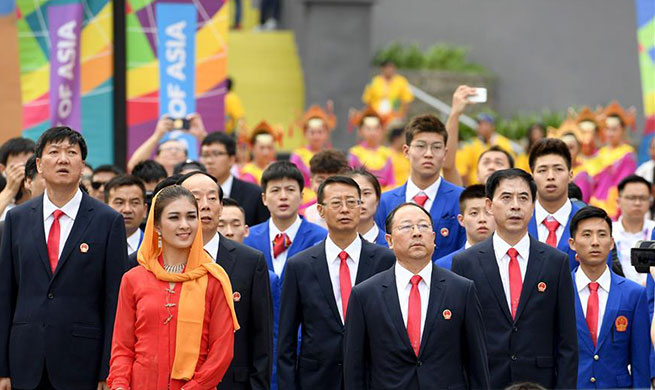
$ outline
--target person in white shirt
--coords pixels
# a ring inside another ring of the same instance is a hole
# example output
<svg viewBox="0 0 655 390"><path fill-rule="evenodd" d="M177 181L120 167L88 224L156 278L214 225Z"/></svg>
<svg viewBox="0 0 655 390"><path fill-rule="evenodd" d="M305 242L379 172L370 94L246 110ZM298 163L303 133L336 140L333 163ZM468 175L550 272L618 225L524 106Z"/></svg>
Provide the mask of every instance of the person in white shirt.
<svg viewBox="0 0 655 390"><path fill-rule="evenodd" d="M146 215L147 209L145 201L146 193L145 186L142 180L132 175L118 175L107 182L104 186L104 202L122 215L125 225L127 240L128 255L130 255L138 250L143 237L143 231L139 228Z"/></svg>
<svg viewBox="0 0 655 390"><path fill-rule="evenodd" d="M652 184L654 182L655 164L655 137L650 139L648 151L649 156L649 160L643 163L636 169L635 174L640 176L644 178Z"/></svg>
<svg viewBox="0 0 655 390"><path fill-rule="evenodd" d="M647 274L638 273L631 263L630 255L631 249L639 240L651 240L655 221L645 219L652 200L651 195L651 184L641 176L631 175L622 180L618 186L618 203L621 213L621 215L617 221L613 223L613 237L615 242L618 259L620 263L622 272L625 277L638 283L645 286Z"/></svg>
<svg viewBox="0 0 655 390"><path fill-rule="evenodd" d="M381 187L376 176L362 168L349 172L348 176L353 178L360 188L362 196L361 199L362 202L360 220L358 226L358 232L366 241L386 246L385 235L384 231L379 229L374 219L380 201L381 193Z"/></svg>

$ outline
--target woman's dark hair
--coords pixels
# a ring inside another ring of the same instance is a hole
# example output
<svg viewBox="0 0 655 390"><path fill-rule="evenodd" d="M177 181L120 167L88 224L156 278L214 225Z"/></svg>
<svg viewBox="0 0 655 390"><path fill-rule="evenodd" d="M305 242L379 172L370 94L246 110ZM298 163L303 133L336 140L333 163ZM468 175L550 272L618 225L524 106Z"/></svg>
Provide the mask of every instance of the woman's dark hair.
<svg viewBox="0 0 655 390"><path fill-rule="evenodd" d="M82 135L76 131L68 127L62 126L57 127L53 127L45 131L39 138L36 144L35 154L39 158L41 158L44 149L47 144L63 142L65 139L72 145L78 145L80 149L82 160L86 160L88 150L86 143Z"/></svg>
<svg viewBox="0 0 655 390"><path fill-rule="evenodd" d="M179 185L175 184L164 188L159 192L157 198L154 209L154 219L157 224L161 221L161 215L164 209L171 203L176 200L180 198L185 198L191 202L197 209L197 202L194 195L187 189Z"/></svg>
<svg viewBox="0 0 655 390"><path fill-rule="evenodd" d="M492 199L497 188L503 180L508 180L517 178L521 179L529 186L533 204L536 200L536 193L537 191L535 181L531 175L521 169L515 168L511 168L509 169L499 170L492 173L487 180L486 185L486 198Z"/></svg>
<svg viewBox="0 0 655 390"><path fill-rule="evenodd" d="M370 172L363 168L358 168L360 169L353 170L345 174L349 177L361 176L368 180L373 187L378 201L379 202L381 198L381 187L377 178L377 177Z"/></svg>

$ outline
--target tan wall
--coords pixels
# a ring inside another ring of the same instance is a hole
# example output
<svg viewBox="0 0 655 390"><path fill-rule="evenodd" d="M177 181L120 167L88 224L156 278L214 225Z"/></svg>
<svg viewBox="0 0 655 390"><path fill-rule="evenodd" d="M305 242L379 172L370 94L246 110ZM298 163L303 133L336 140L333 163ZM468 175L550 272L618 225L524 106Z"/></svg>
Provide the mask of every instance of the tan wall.
<svg viewBox="0 0 655 390"><path fill-rule="evenodd" d="M0 17L0 45L3 49L3 58L0 62L0 91L2 91L2 98L0 101L0 144L8 139L21 135L22 119L22 115L18 50L18 44L15 13L10 15Z"/></svg>

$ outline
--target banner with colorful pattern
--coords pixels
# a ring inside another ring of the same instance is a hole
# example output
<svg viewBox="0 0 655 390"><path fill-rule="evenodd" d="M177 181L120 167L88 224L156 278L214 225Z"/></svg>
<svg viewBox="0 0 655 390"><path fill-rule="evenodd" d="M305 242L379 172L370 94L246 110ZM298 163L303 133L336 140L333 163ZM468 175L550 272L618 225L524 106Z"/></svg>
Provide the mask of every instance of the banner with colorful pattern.
<svg viewBox="0 0 655 390"><path fill-rule="evenodd" d="M636 8L637 30L639 57L641 75L645 122L642 140L639 147L639 162L648 160L648 148L650 141L655 135L655 0L636 0Z"/></svg>

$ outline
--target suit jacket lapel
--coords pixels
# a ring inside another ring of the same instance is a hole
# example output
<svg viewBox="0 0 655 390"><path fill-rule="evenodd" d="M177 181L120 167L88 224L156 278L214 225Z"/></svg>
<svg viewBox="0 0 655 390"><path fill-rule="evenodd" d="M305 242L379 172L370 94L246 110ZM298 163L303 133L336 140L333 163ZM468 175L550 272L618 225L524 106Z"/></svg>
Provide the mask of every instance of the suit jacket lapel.
<svg viewBox="0 0 655 390"><path fill-rule="evenodd" d="M584 314L579 296L578 289L575 279L575 272L573 272L572 275L575 297L576 322L577 326L578 339L583 341L583 343L587 349L593 353L594 349L595 349L592 342L589 328L587 324L585 314Z"/></svg>
<svg viewBox="0 0 655 390"><path fill-rule="evenodd" d="M403 343L409 352L414 356L414 352L411 346L404 321L402 315L396 284L395 273L394 267L392 267L386 271L384 271L385 279L382 284L382 293L386 307L392 322L394 325Z"/></svg>
<svg viewBox="0 0 655 390"><path fill-rule="evenodd" d="M215 254L216 259L216 263L223 267L227 274L231 276L235 263L236 263L233 252L235 249L234 245L228 239L223 236L219 234L219 245L217 254Z"/></svg>
<svg viewBox="0 0 655 390"><path fill-rule="evenodd" d="M622 297L622 291L618 286L624 282L624 280L619 281L616 275L612 273L611 276L611 282L610 289L603 319L602 320L601 332L598 336L596 349L599 350L608 337L609 333L613 329L615 320L619 309Z"/></svg>
<svg viewBox="0 0 655 390"><path fill-rule="evenodd" d="M500 276L500 273L494 251L492 237L487 239L487 240L480 244L478 250L481 256L478 257L478 261L485 277L489 283L492 290L502 311L510 323L513 322Z"/></svg>
<svg viewBox="0 0 655 390"><path fill-rule="evenodd" d="M364 239L360 236L360 239L362 243L362 247L360 253L359 263L356 277L355 284L358 284L367 279L375 272L374 267L375 263L374 258L375 252L372 246L377 244L370 244Z"/></svg>
<svg viewBox="0 0 655 390"><path fill-rule="evenodd" d="M304 248L306 239L307 239L305 232L308 227L308 222L301 218L301 223L294 239L291 245L288 250L287 259L291 258L291 257L302 250L299 248Z"/></svg>
<svg viewBox="0 0 655 390"><path fill-rule="evenodd" d="M325 251L325 241L323 241L314 247L315 251L311 254L313 265L313 269L319 285L333 314L339 325L343 326L343 323L337 307L329 272Z"/></svg>
<svg viewBox="0 0 655 390"><path fill-rule="evenodd" d="M568 254L570 251L570 249L568 241L570 237L570 225L573 215L579 210L576 206L572 204L572 208L570 213L562 235L558 244L557 248L562 251Z"/></svg>
<svg viewBox="0 0 655 390"><path fill-rule="evenodd" d="M77 247L77 243L81 240L83 235L87 228L92 218L94 208L88 195L84 194L83 193L81 202L71 230L65 244L55 271L55 276L68 260L73 250Z"/></svg>
<svg viewBox="0 0 655 390"><path fill-rule="evenodd" d="M445 201L437 201L446 198L448 193L452 192L452 188L446 184L445 180L442 178L437 192L431 206L430 212L435 224L440 216L441 216L446 203Z"/></svg>
<svg viewBox="0 0 655 390"><path fill-rule="evenodd" d="M530 246L529 257L520 297L520 299L515 318L517 322L526 305L531 295L536 288L543 265L543 249L537 249L536 243L539 242L534 238L530 236Z"/></svg>
<svg viewBox="0 0 655 390"><path fill-rule="evenodd" d="M38 202L34 203L31 211L33 216L32 219L37 225L31 230L33 237L33 241L36 245L36 249L49 275L52 276L52 272L49 261L47 249L47 246L43 224L43 196L40 196Z"/></svg>
<svg viewBox="0 0 655 390"><path fill-rule="evenodd" d="M262 243L265 243L265 250L261 250L264 253L268 268L270 270L274 272L274 269L272 261L272 253L270 248L269 235L270 237L269 223L269 219L265 223L264 228L260 236L255 238L258 240L261 240Z"/></svg>
<svg viewBox="0 0 655 390"><path fill-rule="evenodd" d="M439 270L437 266L432 263L432 271L429 296L427 313L426 314L426 319L421 340L421 345L419 351L419 359L421 358L432 329L434 327L439 315L438 312L442 306L445 295L442 291L445 280L442 276L443 271Z"/></svg>

